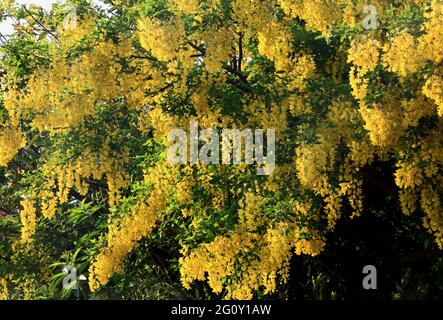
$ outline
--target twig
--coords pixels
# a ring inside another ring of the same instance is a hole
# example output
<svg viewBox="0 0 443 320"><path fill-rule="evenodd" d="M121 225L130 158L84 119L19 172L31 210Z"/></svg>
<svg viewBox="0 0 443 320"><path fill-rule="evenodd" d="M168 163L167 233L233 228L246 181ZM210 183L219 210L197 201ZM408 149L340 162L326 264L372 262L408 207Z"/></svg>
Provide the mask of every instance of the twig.
<svg viewBox="0 0 443 320"><path fill-rule="evenodd" d="M47 33L51 35L58 43L59 41L56 35L49 29L45 26L36 18L34 16L26 7L25 5L22 5L23 8L34 21Z"/></svg>
<svg viewBox="0 0 443 320"><path fill-rule="evenodd" d="M243 51L243 34L244 33L240 32L239 39L239 54L238 65L237 67L239 72L243 71L242 70Z"/></svg>

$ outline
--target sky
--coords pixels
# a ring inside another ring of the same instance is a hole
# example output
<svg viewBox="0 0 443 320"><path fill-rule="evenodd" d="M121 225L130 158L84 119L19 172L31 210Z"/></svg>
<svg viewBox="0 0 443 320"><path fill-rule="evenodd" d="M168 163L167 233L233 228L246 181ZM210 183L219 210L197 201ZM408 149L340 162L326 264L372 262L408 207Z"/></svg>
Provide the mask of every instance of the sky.
<svg viewBox="0 0 443 320"><path fill-rule="evenodd" d="M40 6L46 10L50 10L52 6L52 4L58 1L59 0L16 0L15 2L19 4L24 4L26 5L35 4ZM4 35L8 35L12 33L13 29L11 23L11 19L7 19L7 20L0 22L0 33ZM95 2L99 2L97 1L92 1Z"/></svg>
<svg viewBox="0 0 443 320"><path fill-rule="evenodd" d="M27 4L25 5L35 4L40 6L47 10L51 9L53 3L54 3L58 0L16 0L16 3L21 4Z"/></svg>
<svg viewBox="0 0 443 320"><path fill-rule="evenodd" d="M56 2L58 0L16 0L16 3L20 4L31 5L29 4L34 4L38 5L47 10L51 10L52 4ZM13 29L11 23L11 19L7 19L4 21L0 22L0 33L4 35L8 35L12 33Z"/></svg>

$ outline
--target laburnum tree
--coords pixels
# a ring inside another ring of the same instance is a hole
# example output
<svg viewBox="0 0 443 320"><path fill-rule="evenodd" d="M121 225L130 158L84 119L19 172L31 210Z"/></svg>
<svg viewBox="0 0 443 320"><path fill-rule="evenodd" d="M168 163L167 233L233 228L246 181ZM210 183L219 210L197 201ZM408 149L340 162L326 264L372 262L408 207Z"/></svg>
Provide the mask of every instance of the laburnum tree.
<svg viewBox="0 0 443 320"><path fill-rule="evenodd" d="M362 0L149 0L60 1L49 10L2 0L0 7L2 19L12 19L15 32L0 38L0 211L5 217L0 218L0 298L53 298L60 294L63 264L73 264L88 280L80 284L85 297L107 297L120 291L122 298L138 297L136 290L158 288L155 298L162 297L169 286L178 297L244 299L287 294L281 289L309 267L307 263L294 265L294 257L305 257L312 264L326 254L343 221L357 221L384 211L383 218L413 244L426 242L426 247L440 258L443 245L443 0L366 1ZM277 166L270 176L258 176L253 165L201 164L173 165L167 161L169 131L178 127L188 131L190 121L198 121L200 128L275 129ZM363 23L371 13L375 28L365 28ZM367 234L377 234L376 228L367 224ZM364 10L369 4L376 8L376 13ZM405 220L394 214L401 211Z"/></svg>

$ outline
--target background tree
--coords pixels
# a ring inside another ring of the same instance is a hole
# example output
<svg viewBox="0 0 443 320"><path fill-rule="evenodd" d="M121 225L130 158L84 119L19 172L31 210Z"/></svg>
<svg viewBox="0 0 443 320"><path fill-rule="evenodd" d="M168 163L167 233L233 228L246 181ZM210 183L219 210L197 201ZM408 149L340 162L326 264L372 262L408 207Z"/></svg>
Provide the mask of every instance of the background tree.
<svg viewBox="0 0 443 320"><path fill-rule="evenodd" d="M89 279L82 286L82 297L147 298L222 298L245 299L270 297L325 298L372 297L361 291L361 270L366 263L380 266L386 284L376 298L441 298L441 251L443 244L442 180L443 82L443 1L370 1L377 10L377 29L365 30L367 0L205 0L133 0L103 1L101 6L78 0L55 4L49 13L37 6L24 6L8 1L2 3L0 13L15 20L15 34L1 37L0 167L0 209L9 216L0 220L1 243L0 292L4 298L43 298L68 297L70 292L60 291L61 265L72 264ZM278 166L271 176L256 176L256 167L244 165L170 165L166 159L169 130L179 128L188 129L190 121L198 121L201 128L275 129ZM71 19L74 6L77 19Z"/></svg>

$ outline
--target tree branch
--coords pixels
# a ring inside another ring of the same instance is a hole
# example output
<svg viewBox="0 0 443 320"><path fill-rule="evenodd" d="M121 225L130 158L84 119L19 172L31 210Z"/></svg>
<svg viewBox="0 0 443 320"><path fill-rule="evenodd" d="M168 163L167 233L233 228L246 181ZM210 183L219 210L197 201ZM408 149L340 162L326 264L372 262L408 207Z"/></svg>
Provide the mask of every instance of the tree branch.
<svg viewBox="0 0 443 320"><path fill-rule="evenodd" d="M49 29L45 26L36 18L34 16L26 7L24 4L22 7L35 22L47 33L51 35L58 43L59 41L56 35Z"/></svg>
<svg viewBox="0 0 443 320"><path fill-rule="evenodd" d="M244 33L240 32L239 37L239 56L237 69L240 73L242 71L242 67L243 53L243 34Z"/></svg>

